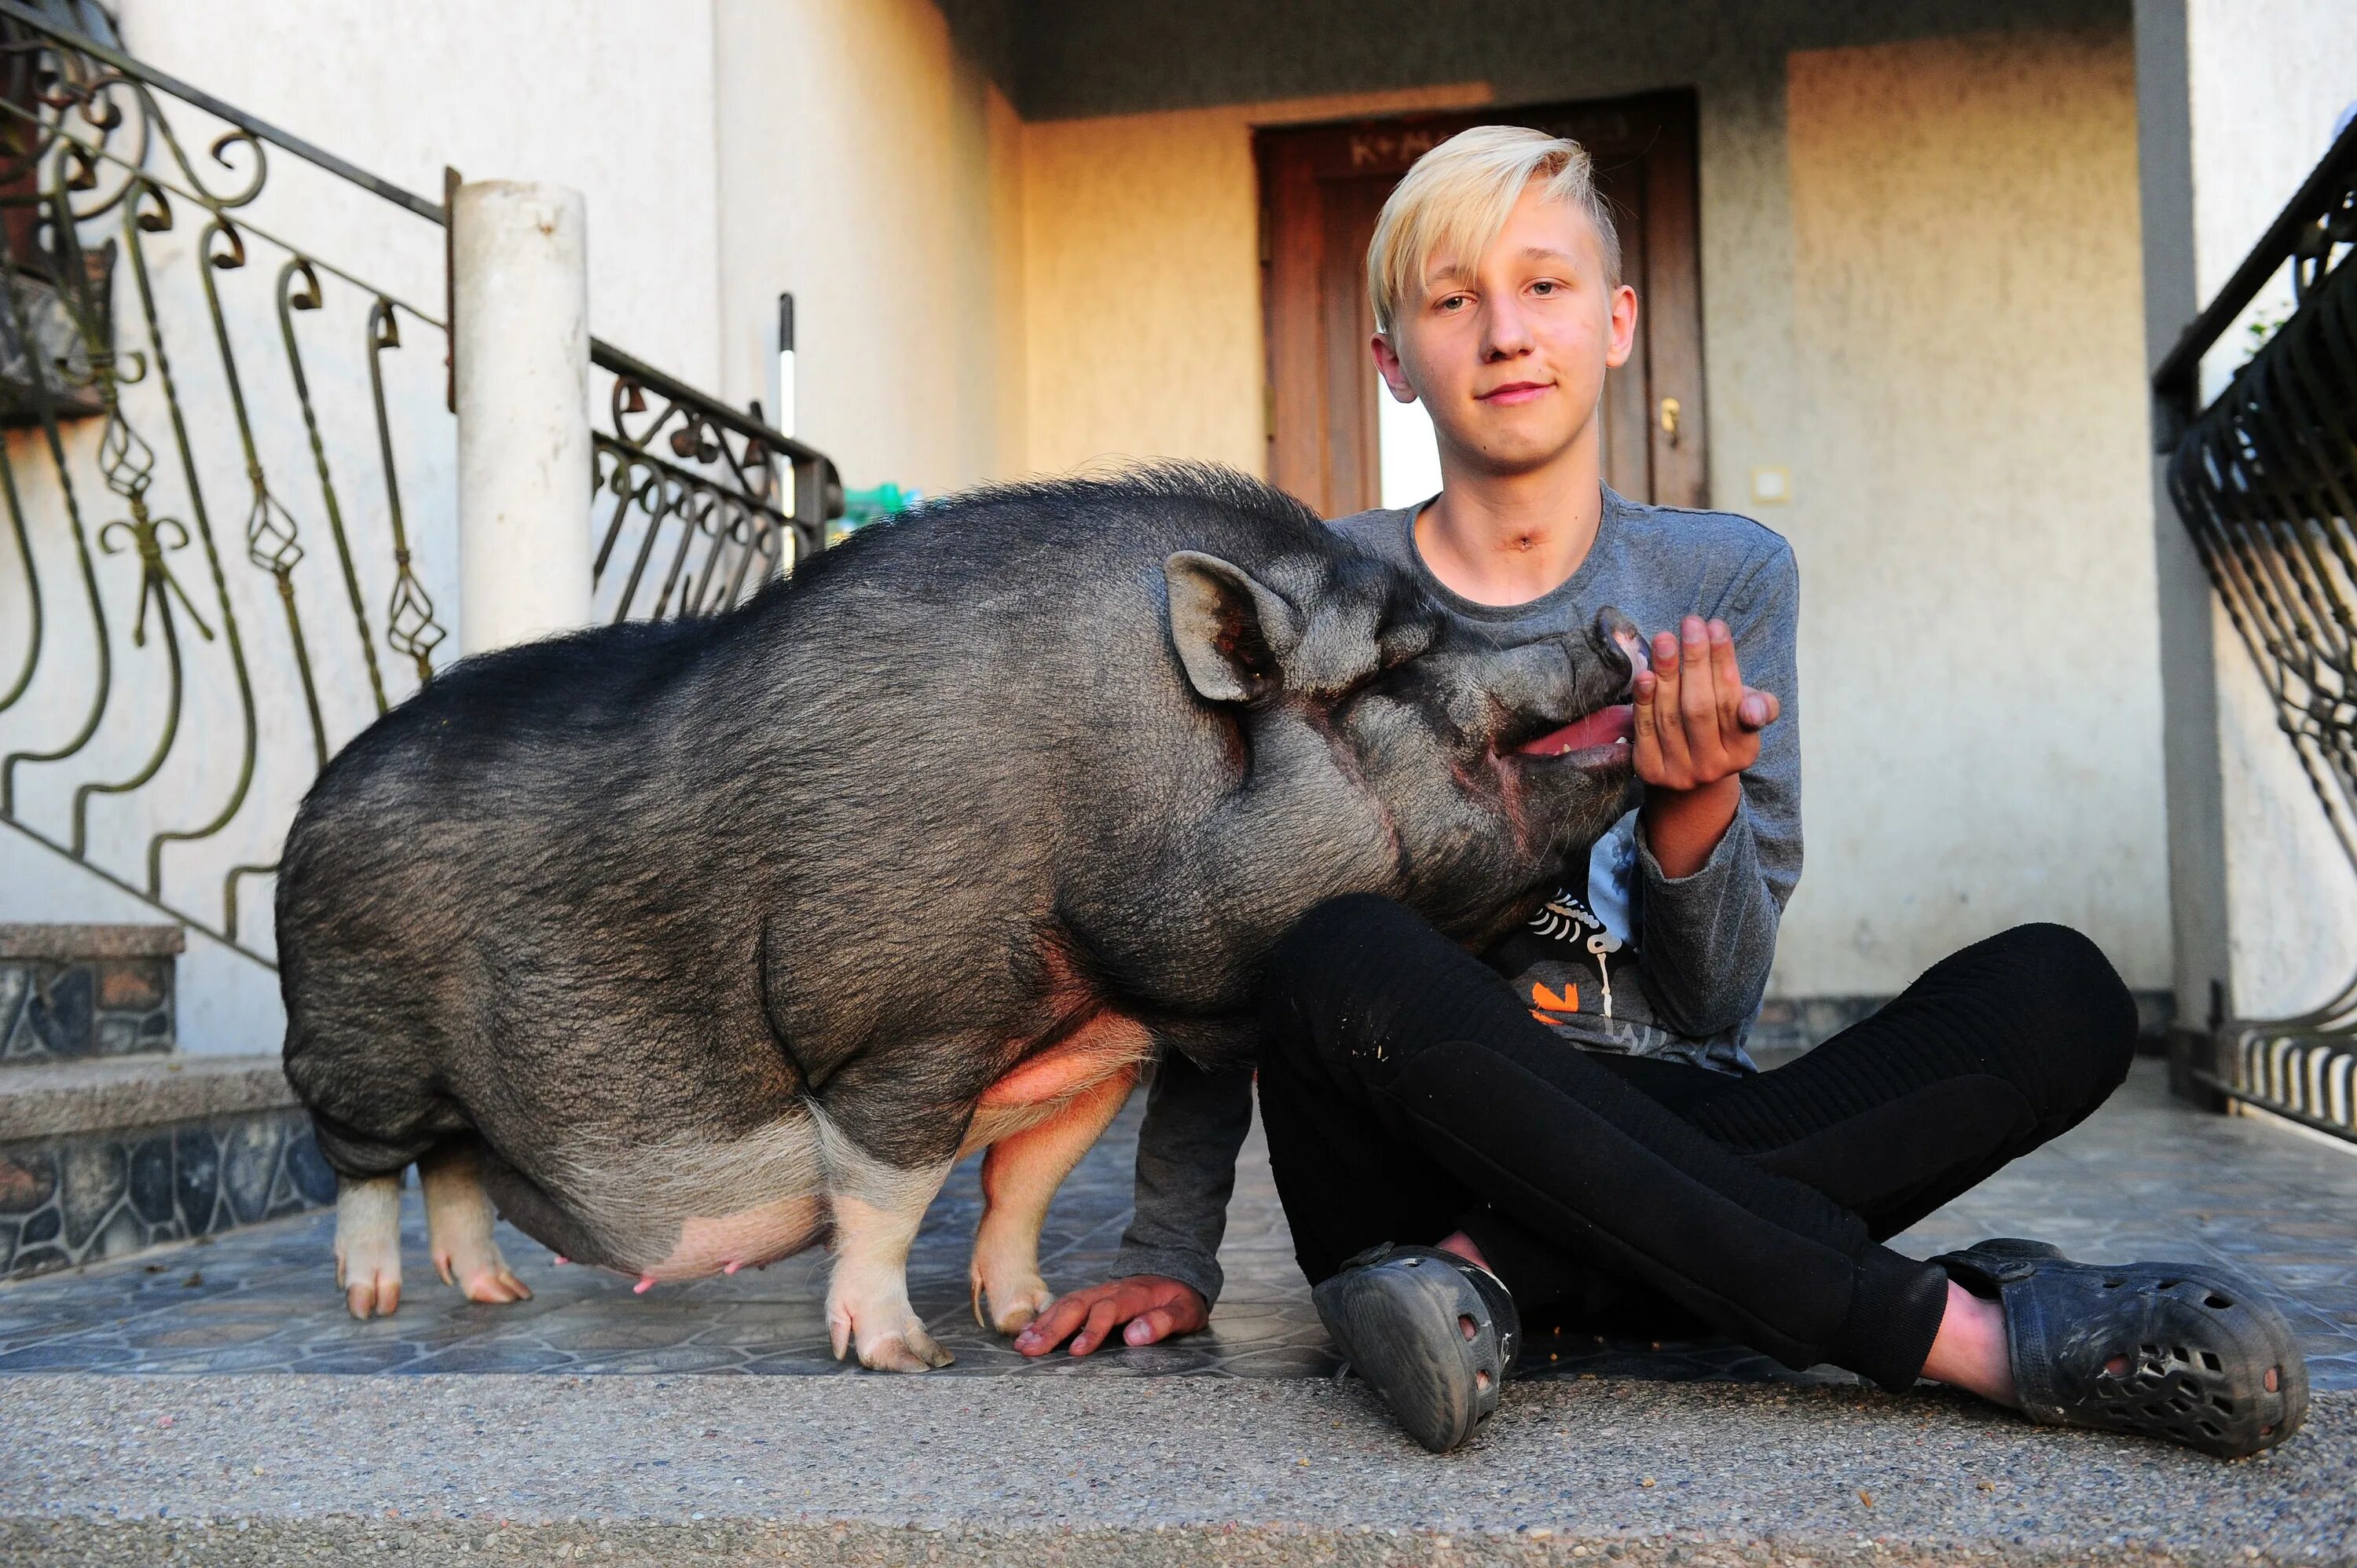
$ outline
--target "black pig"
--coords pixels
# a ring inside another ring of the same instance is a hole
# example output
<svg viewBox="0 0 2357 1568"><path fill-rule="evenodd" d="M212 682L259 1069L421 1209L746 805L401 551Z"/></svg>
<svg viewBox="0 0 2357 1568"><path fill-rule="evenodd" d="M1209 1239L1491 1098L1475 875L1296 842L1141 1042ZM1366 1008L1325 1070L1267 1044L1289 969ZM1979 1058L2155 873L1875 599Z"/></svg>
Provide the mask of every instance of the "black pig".
<svg viewBox="0 0 2357 1568"><path fill-rule="evenodd" d="M1549 891L1556 869L1626 809L1631 787L1626 744L1586 745L1631 676L1609 625L1587 639L1499 647L1276 491L1222 469L1181 467L979 491L870 530L720 618L603 628L465 660L373 725L324 770L291 829L277 890L288 1073L340 1178L336 1258L355 1316L397 1305L399 1173L418 1162L436 1269L479 1302L526 1295L491 1240L491 1205L555 1251L654 1283L770 1261L832 1234L837 1251L826 1307L834 1342L871 1367L917 1370L949 1360L909 1305L903 1265L922 1214L960 1153L987 1145L974 1293L1010 1334L1046 1304L1036 1244L1049 1198L1158 1048L1218 1064L1250 1051L1242 1015L1256 966L1285 927L1318 900L1353 891L1397 897L1470 942L1504 930Z"/></svg>

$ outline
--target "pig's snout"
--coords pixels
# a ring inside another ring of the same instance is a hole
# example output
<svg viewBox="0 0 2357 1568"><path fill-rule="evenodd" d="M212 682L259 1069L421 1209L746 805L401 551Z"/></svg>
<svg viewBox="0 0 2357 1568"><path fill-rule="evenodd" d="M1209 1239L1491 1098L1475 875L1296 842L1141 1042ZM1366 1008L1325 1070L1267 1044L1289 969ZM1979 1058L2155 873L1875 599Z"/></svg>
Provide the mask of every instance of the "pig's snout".
<svg viewBox="0 0 2357 1568"><path fill-rule="evenodd" d="M1589 633L1589 642L1608 670L1619 670L1623 694L1632 692L1635 673L1650 669L1645 639L1635 622L1614 607L1607 606L1599 611Z"/></svg>
<svg viewBox="0 0 2357 1568"><path fill-rule="evenodd" d="M1546 645L1555 662L1551 687L1523 712L1509 749L1522 757L1548 758L1576 755L1601 762L1626 754L1632 735L1631 700L1635 671L1644 666L1642 637L1630 618L1609 607L1600 611L1585 638L1569 634Z"/></svg>

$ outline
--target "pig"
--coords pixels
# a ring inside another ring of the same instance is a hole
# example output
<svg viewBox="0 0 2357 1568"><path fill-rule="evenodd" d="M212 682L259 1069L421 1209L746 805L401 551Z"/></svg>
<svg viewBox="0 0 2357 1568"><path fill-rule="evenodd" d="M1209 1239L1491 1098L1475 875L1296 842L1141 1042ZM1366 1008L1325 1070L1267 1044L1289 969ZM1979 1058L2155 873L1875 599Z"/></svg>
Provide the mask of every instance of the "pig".
<svg viewBox="0 0 2357 1568"><path fill-rule="evenodd" d="M1627 625L1607 611L1591 634L1501 646L1283 494L1229 470L1170 467L980 490L870 528L716 618L609 626L463 660L354 740L322 771L290 831L276 890L287 1073L339 1176L336 1270L355 1317L397 1307L399 1183L417 1164L436 1269L476 1302L528 1295L493 1241L493 1210L558 1253L651 1284L766 1262L825 1239L835 1251L824 1309L835 1354L879 1369L921 1370L950 1360L909 1304L904 1264L923 1213L961 1154L986 1148L970 1279L976 1316L1013 1334L1049 1303L1036 1252L1049 1198L1161 1050L1217 1067L1248 1058L1254 972L1285 929L1319 900L1353 892L1392 896L1470 943L1502 933L1549 895L1557 871L1630 806Z"/></svg>

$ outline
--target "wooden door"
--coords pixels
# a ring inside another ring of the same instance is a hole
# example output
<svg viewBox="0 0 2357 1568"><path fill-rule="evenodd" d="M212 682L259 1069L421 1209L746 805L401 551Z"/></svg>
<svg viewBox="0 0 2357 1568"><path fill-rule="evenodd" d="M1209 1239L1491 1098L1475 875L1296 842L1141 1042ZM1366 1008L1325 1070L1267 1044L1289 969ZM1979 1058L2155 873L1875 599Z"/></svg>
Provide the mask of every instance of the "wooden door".
<svg viewBox="0 0 2357 1568"><path fill-rule="evenodd" d="M1364 256L1381 205L1411 163L1438 142L1476 124L1514 124L1579 140L1594 159L1599 190L1611 204L1622 242L1624 276L1640 294L1639 337L1628 364L1608 375L1600 416L1605 482L1632 499L1686 507L1706 506L1694 95L1674 91L1624 100L1261 129L1254 136L1261 194L1268 478L1332 518L1378 505L1377 385L1366 342L1373 328L1365 286Z"/></svg>

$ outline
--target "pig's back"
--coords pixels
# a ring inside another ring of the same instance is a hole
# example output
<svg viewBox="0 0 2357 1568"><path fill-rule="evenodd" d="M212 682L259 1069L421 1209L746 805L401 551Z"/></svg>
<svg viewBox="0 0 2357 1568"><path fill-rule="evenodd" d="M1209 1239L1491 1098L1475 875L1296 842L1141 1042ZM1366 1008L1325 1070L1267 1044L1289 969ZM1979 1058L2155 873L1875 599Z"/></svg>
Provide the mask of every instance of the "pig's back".
<svg viewBox="0 0 2357 1568"><path fill-rule="evenodd" d="M1167 650L1161 564L1174 549L1208 551L1250 569L1277 552L1341 549L1306 510L1241 477L1170 470L1118 482L1029 485L955 499L866 532L719 618L601 628L461 662L354 742L323 773L292 831L280 882L280 947L291 1015L338 1008L403 1036L437 1063L480 1062L493 1041L504 1072L576 1047L549 1033L546 1017L599 1019L662 1057L641 1080L660 1100L665 1066L682 1066L683 1114L774 1099L778 1052L743 1047L779 1033L803 1049L790 1068L820 1078L870 1040L940 1021L929 989L948 988L979 1036L998 1028L1037 994L1042 938L1057 927L1060 854L1148 855L1224 788L1225 766Z"/></svg>

